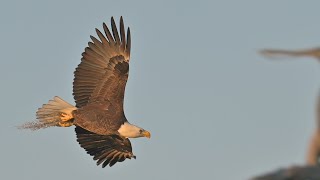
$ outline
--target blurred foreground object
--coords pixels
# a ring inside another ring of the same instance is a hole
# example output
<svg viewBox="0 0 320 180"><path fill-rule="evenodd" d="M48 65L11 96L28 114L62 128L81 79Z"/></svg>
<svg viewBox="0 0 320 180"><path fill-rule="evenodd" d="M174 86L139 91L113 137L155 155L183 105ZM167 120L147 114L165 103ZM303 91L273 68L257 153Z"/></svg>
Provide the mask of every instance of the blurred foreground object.
<svg viewBox="0 0 320 180"><path fill-rule="evenodd" d="M254 178L251 180L320 180L320 168L319 164L320 148L320 95L319 93L316 109L316 126L313 134L310 139L306 159L306 166L293 166L288 168L276 170L276 171L260 176ZM320 48L313 48L315 49L303 50L293 51L283 50L279 50L267 49L260 51L261 54L270 57L280 57L287 56L298 57L307 56L316 58L320 61Z"/></svg>
<svg viewBox="0 0 320 180"><path fill-rule="evenodd" d="M309 57L318 58L316 59L320 60L320 47L316 48L299 50L289 50L271 49L264 49L260 51L261 54L267 57L272 58L291 57Z"/></svg>
<svg viewBox="0 0 320 180"><path fill-rule="evenodd" d="M309 165L318 165L319 163L320 149L320 94L318 100L316 107L316 127L313 134L310 139L306 158L306 164ZM314 48L310 49L298 50L294 51L286 50L268 49L264 49L260 51L261 54L267 57L280 57L287 56L300 57L307 56L316 58L320 61L320 48Z"/></svg>
<svg viewBox="0 0 320 180"><path fill-rule="evenodd" d="M291 167L286 169L282 169L278 170L275 172L270 173L257 177L256 177L251 180L320 180L320 166L293 166Z"/></svg>
<svg viewBox="0 0 320 180"><path fill-rule="evenodd" d="M316 108L316 127L310 141L307 154L306 163L309 165L319 165L320 153L320 93L318 96L318 100Z"/></svg>

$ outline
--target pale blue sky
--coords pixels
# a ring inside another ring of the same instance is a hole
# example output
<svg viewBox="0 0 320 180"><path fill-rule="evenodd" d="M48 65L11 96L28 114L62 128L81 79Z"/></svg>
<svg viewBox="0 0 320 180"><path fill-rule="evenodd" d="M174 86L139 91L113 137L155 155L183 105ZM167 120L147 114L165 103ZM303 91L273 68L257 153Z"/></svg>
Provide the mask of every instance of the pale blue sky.
<svg viewBox="0 0 320 180"><path fill-rule="evenodd" d="M130 179L134 180L149 179L155 180L172 179L192 180L197 179L221 179L226 180L245 179L283 167L295 164L303 164L308 140L313 130L315 116L314 109L319 88L319 65L315 60L304 58L294 61L269 61L255 52L259 49L267 47L297 49L320 46L320 1L269 0L265 1L248 0L236 1L217 0L203 1L109 1L65 1L59 0L48 2L39 0L21 1L0 2L1 43L0 78L1 84L0 105L1 113L0 140L1 144L0 163L0 179L30 179L37 180L76 179L80 180L97 179ZM128 160L111 168L96 167L95 163L76 142L74 128L54 128L33 132L16 130L15 126L34 119L37 108L56 95L73 103L72 90L73 71L80 61L81 55L89 40L89 35L95 35L94 28L102 28L102 22L110 23L110 17L114 16L118 23L121 14L124 18L126 27L130 25L132 36L132 46L130 75L125 98L125 110L129 121L151 131L153 137L149 140L144 138L132 140L134 152L138 160Z"/></svg>

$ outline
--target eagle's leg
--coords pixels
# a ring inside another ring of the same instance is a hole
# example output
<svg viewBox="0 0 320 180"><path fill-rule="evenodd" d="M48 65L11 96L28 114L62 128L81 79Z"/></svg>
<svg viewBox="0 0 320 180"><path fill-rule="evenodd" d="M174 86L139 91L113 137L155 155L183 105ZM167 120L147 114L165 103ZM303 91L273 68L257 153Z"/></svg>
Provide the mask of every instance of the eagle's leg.
<svg viewBox="0 0 320 180"><path fill-rule="evenodd" d="M63 112L60 113L60 118L62 122L68 121L73 118L72 114L68 114Z"/></svg>
<svg viewBox="0 0 320 180"><path fill-rule="evenodd" d="M73 118L72 113L68 113L60 112L60 120L59 124L58 122L59 126L64 127L68 127L73 125Z"/></svg>
<svg viewBox="0 0 320 180"><path fill-rule="evenodd" d="M61 122L57 123L60 125L58 126L64 127L68 127L73 125L73 120L69 121Z"/></svg>

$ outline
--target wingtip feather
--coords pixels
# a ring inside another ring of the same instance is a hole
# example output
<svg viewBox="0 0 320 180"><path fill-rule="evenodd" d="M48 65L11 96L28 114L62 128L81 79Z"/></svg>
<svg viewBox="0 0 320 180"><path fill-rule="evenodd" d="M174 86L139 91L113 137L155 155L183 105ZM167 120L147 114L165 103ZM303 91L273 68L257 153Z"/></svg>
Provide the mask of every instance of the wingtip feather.
<svg viewBox="0 0 320 180"><path fill-rule="evenodd" d="M120 44L120 39L116 24L113 17L111 19L111 26L114 38L115 38L115 42L118 44Z"/></svg>

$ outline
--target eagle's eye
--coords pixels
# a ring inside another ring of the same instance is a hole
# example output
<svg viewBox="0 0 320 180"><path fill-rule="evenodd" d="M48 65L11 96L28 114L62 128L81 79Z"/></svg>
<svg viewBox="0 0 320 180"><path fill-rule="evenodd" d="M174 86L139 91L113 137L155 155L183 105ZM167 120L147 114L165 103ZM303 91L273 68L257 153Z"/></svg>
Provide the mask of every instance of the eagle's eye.
<svg viewBox="0 0 320 180"><path fill-rule="evenodd" d="M139 131L140 135L144 130L142 129L140 129Z"/></svg>

